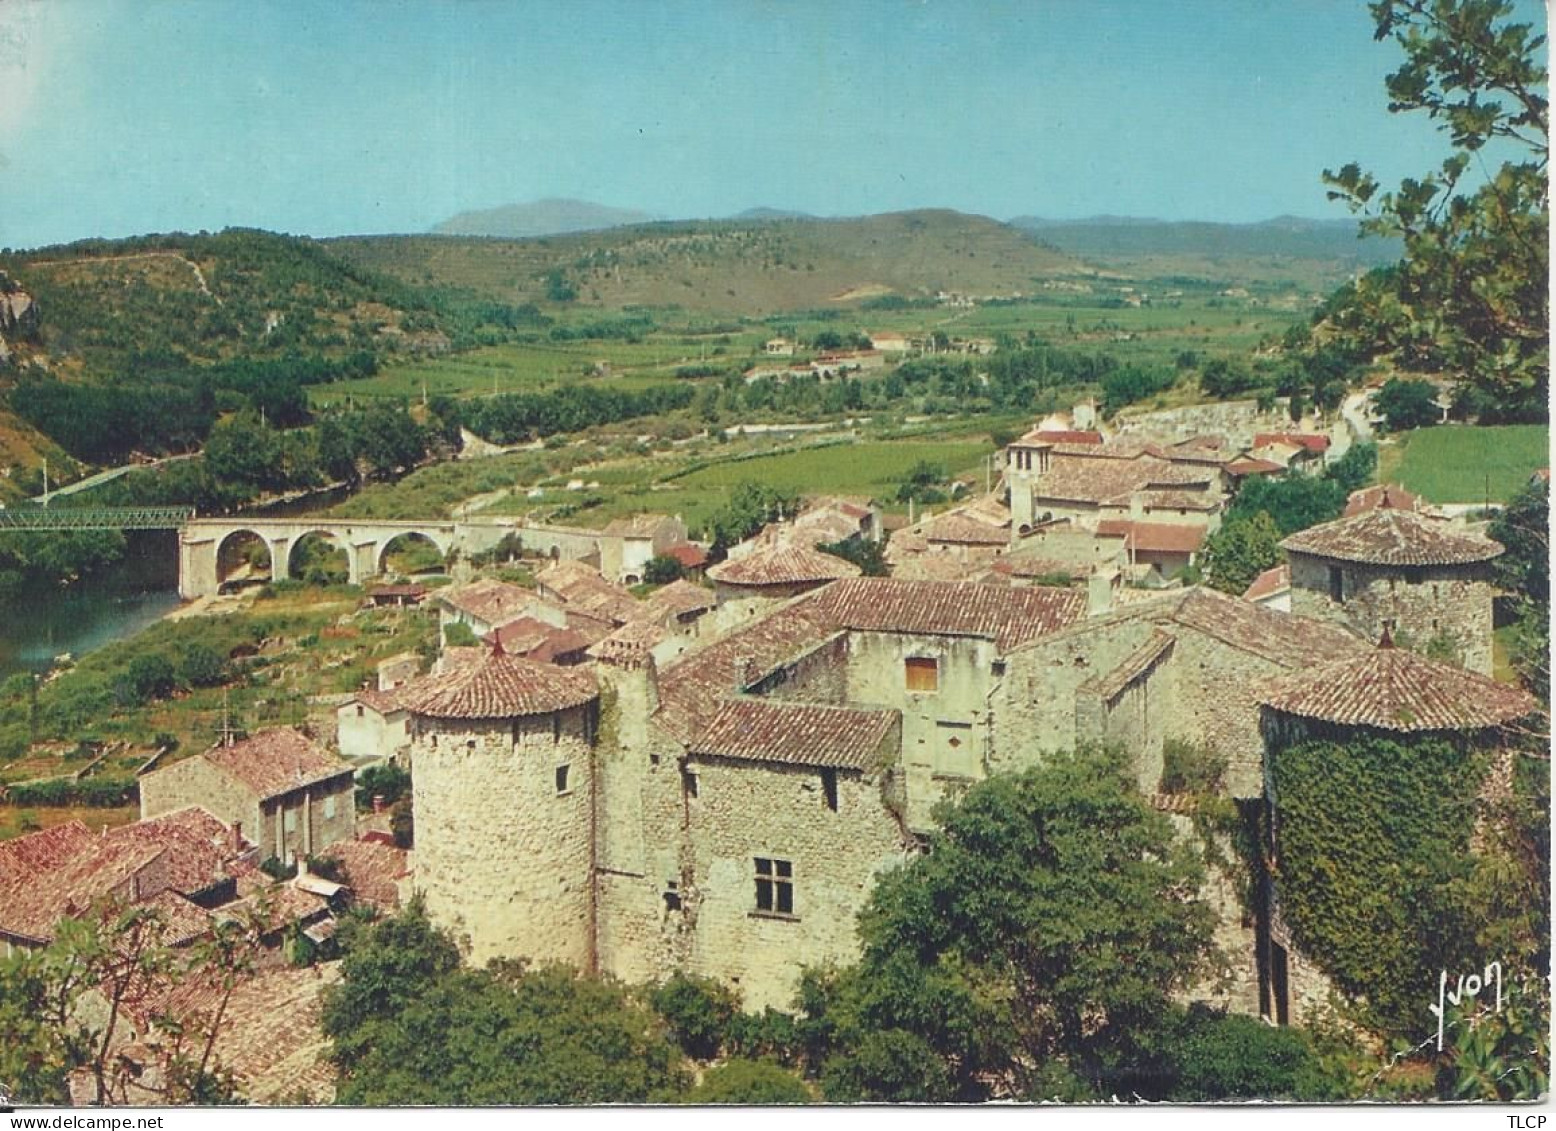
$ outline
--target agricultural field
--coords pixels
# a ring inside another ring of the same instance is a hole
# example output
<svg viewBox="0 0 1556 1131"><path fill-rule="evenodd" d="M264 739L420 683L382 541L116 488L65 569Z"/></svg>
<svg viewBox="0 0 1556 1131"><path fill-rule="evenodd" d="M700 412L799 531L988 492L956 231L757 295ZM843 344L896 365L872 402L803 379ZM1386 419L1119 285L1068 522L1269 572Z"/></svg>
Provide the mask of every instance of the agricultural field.
<svg viewBox="0 0 1556 1131"><path fill-rule="evenodd" d="M1399 482L1432 503L1506 503L1527 482L1535 470L1550 465L1549 428L1545 425L1470 426L1446 425L1403 433L1380 445L1379 482Z"/></svg>

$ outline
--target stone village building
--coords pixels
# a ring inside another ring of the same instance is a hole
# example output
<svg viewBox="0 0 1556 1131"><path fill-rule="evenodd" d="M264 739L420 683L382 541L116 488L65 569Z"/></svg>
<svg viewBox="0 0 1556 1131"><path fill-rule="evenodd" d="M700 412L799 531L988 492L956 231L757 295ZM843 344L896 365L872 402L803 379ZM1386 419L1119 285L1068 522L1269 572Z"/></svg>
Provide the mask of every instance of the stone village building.
<svg viewBox="0 0 1556 1131"><path fill-rule="evenodd" d="M1171 590L1110 608L1079 590L847 577L767 608L706 645L656 663L652 636L625 636L595 651L594 667L557 668L493 650L480 662L400 689L410 715L418 846L415 881L436 921L454 931L473 963L500 956L563 961L637 982L661 979L678 969L717 978L740 989L746 1008L790 1007L800 968L855 957L854 921L878 875L919 851L935 802L992 773L1033 765L1049 750L1109 741L1131 751L1141 791L1157 796L1167 739L1213 747L1229 762L1222 789L1251 820L1263 809L1265 790L1260 705L1271 681L1373 653L1371 644L1334 625L1274 611L1203 589ZM1220 915L1217 939L1236 967L1230 986L1204 993L1244 1013L1270 1009L1267 918L1240 904L1236 879L1215 872L1204 893Z"/></svg>
<svg viewBox="0 0 1556 1131"><path fill-rule="evenodd" d="M142 820L197 804L258 845L260 860L275 858L286 864L321 854L326 847L354 837L354 768L291 728L275 728L210 750L142 776L139 781Z"/></svg>

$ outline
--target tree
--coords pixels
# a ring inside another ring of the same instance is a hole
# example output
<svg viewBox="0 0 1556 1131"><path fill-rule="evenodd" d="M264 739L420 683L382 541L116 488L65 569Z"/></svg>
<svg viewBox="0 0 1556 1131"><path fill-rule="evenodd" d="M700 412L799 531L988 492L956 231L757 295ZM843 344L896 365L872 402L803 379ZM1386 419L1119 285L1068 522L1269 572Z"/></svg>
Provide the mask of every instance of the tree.
<svg viewBox="0 0 1556 1131"><path fill-rule="evenodd" d="M1341 199L1363 216L1362 231L1404 240L1404 258L1396 267L1372 273L1349 288L1332 322L1345 338L1374 355L1388 355L1404 368L1443 373L1484 395L1477 402L1499 419L1546 419L1548 391L1548 127L1547 76L1539 54L1546 40L1527 24L1512 22L1512 0L1378 0L1371 5L1377 40L1392 38L1404 51L1405 63L1387 79L1390 112L1422 112L1447 134L1452 151L1436 172L1405 180L1396 191L1380 193L1379 182L1354 162L1324 176L1332 199ZM1484 174L1481 184L1472 184L1472 169ZM1507 154L1497 167L1488 162Z"/></svg>
<svg viewBox="0 0 1556 1131"><path fill-rule="evenodd" d="M1325 478L1337 484L1347 496L1371 483L1377 468L1378 459L1377 444L1370 442L1357 442L1352 444L1345 454L1329 466L1324 473Z"/></svg>
<svg viewBox="0 0 1556 1131"><path fill-rule="evenodd" d="M811 1092L795 1074L773 1062L734 1058L709 1070L698 1085L685 1095L685 1102L696 1104L732 1104L756 1106L805 1104L815 1102Z"/></svg>
<svg viewBox="0 0 1556 1131"><path fill-rule="evenodd" d="M1207 539L1204 553L1205 565L1211 588L1235 595L1241 595L1260 574L1281 562L1280 544L1281 532L1268 512L1261 510L1250 514L1228 519L1219 530Z"/></svg>
<svg viewBox="0 0 1556 1131"><path fill-rule="evenodd" d="M680 1053L669 1039L662 1020L618 983L554 966L531 971L516 963L494 963L483 971L460 969L455 945L414 904L399 916L348 932L342 982L326 996L322 1020L341 1070L340 1101L356 1105L442 1105L637 1103L674 1098L684 1090L686 1078Z"/></svg>
<svg viewBox="0 0 1556 1131"><path fill-rule="evenodd" d="M792 515L798 508L798 498L794 495L755 481L743 480L734 489L728 502L711 516L708 521L715 550L724 550L757 533L766 523L778 520L787 514Z"/></svg>
<svg viewBox="0 0 1556 1131"><path fill-rule="evenodd" d="M1173 998L1206 968L1214 916L1197 896L1204 868L1132 787L1124 754L1108 749L1050 756L1040 767L988 779L970 788L955 806L941 806L926 854L882 878L860 918L861 961L831 978L811 976L801 994L827 1099L972 1100L989 1092L1036 1099L1062 1091L1102 1096L1140 1064L1160 1054L1150 1047L1155 1027Z"/></svg>
<svg viewBox="0 0 1556 1131"><path fill-rule="evenodd" d="M1523 684L1544 702L1549 703L1550 667L1549 630L1550 615L1549 520L1549 490L1547 482L1536 480L1525 487L1498 514L1489 527L1490 536L1507 548L1495 562L1497 582L1514 596L1515 622L1510 642L1511 661Z"/></svg>
<svg viewBox="0 0 1556 1131"><path fill-rule="evenodd" d="M1282 537L1340 517L1345 504L1347 492L1332 478L1297 474L1289 474L1281 477L1256 477L1242 486L1226 515L1226 523L1264 511L1272 518Z"/></svg>
<svg viewBox="0 0 1556 1131"><path fill-rule="evenodd" d="M1385 427L1393 433L1416 428L1428 427L1438 423L1441 417L1441 411L1436 402L1436 388L1428 381L1391 378L1379 391L1376 397L1376 406L1384 421Z"/></svg>
<svg viewBox="0 0 1556 1131"><path fill-rule="evenodd" d="M217 649L196 641L187 647L180 659L178 667L178 678L185 686L198 688L219 686L225 682L229 671L227 658Z"/></svg>
<svg viewBox="0 0 1556 1131"><path fill-rule="evenodd" d="M816 544L816 549L848 561L859 567L864 576L879 577L888 576L890 571L884 556L883 543L869 540L856 534L840 541Z"/></svg>
<svg viewBox="0 0 1556 1131"><path fill-rule="evenodd" d="M727 1038L730 1027L739 1010L739 997L719 982L678 972L650 992L650 1003L668 1025L677 1042L688 1055L701 1060L709 1060L717 1056Z"/></svg>
<svg viewBox="0 0 1556 1131"><path fill-rule="evenodd" d="M681 578L685 572L681 562L673 556L665 555L654 555L644 566L643 581L648 584L659 585L667 584Z"/></svg>

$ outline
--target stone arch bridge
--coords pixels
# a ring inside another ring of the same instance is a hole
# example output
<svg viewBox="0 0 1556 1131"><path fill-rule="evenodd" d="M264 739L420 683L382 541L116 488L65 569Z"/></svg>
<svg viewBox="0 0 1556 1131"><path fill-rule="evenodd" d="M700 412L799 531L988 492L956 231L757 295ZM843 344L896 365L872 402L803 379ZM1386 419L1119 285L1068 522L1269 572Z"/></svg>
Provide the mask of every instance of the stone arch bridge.
<svg viewBox="0 0 1556 1131"><path fill-rule="evenodd" d="M248 538L259 539L269 550L272 580L290 578L292 552L303 539L314 534L346 552L350 583L359 584L383 573L385 555L392 541L407 535L425 540L446 556L451 550L472 553L495 543L514 524L476 524L448 521L345 520L305 516L273 519L242 517L219 519L192 519L183 524L179 542L179 595L186 600L216 594L224 580L224 555Z"/></svg>

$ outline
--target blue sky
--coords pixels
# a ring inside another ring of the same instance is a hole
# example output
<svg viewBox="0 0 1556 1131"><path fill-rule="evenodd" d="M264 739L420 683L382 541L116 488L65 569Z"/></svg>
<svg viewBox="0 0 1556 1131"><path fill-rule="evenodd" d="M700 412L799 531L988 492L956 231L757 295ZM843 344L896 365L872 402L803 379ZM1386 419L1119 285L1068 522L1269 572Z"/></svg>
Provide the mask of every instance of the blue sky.
<svg viewBox="0 0 1556 1131"><path fill-rule="evenodd" d="M1345 216L1325 199L1320 172L1357 159L1389 181L1435 167L1445 146L1424 120L1387 113L1382 79L1400 60L1393 44L1375 42L1362 0L1092 0L709 0L361 0L3 0L0 4L0 245L24 247L79 238L244 225L311 235L421 231L459 211L550 197L578 198L673 218L725 215L762 205L836 216L940 206L997 217L1124 215L1251 222L1281 214Z"/></svg>

